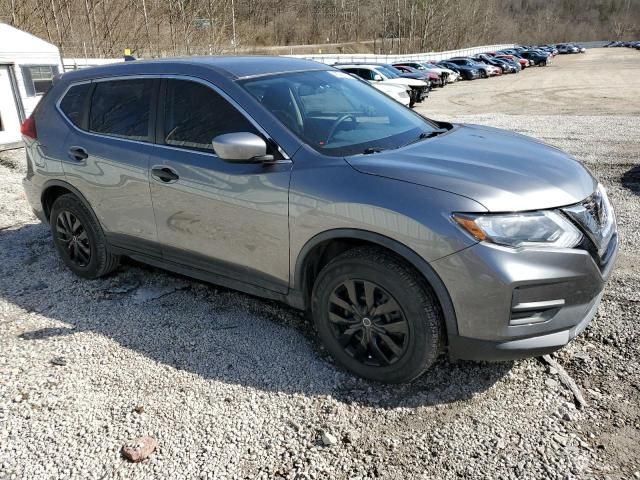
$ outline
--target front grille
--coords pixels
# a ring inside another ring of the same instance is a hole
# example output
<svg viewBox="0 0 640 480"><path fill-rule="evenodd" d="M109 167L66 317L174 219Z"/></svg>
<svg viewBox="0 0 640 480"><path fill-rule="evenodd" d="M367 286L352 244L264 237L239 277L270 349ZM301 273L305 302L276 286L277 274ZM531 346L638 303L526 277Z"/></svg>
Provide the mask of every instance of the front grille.
<svg viewBox="0 0 640 480"><path fill-rule="evenodd" d="M615 215L608 199L606 192L600 185L594 193L578 204L568 207L562 209L584 233L591 244L589 250L594 250L599 263L606 258L616 231Z"/></svg>

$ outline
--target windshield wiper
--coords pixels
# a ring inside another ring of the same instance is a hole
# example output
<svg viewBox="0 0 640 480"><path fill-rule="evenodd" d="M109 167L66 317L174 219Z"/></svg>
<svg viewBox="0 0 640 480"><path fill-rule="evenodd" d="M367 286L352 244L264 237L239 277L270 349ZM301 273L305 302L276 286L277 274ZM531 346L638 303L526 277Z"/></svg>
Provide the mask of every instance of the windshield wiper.
<svg viewBox="0 0 640 480"><path fill-rule="evenodd" d="M427 132L423 132L415 139L397 148L401 148L425 139L431 138L441 134L449 131L450 129L442 128L440 129L436 129L432 131ZM385 150L384 148L376 147L367 147L363 152L364 155L372 154L381 152Z"/></svg>
<svg viewBox="0 0 640 480"><path fill-rule="evenodd" d="M446 129L435 129L435 130L427 132L423 132L415 139L401 146L403 147L400 148L407 146L425 139L431 138L447 132L450 130Z"/></svg>
<svg viewBox="0 0 640 480"><path fill-rule="evenodd" d="M381 152L385 150L384 148L376 147L367 147L363 152L365 155L377 153Z"/></svg>

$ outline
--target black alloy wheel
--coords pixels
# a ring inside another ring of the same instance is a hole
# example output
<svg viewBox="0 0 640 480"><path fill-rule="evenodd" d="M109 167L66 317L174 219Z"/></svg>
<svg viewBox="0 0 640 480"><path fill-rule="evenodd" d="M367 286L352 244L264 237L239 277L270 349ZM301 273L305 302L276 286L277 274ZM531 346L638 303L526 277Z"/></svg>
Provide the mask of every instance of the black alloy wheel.
<svg viewBox="0 0 640 480"><path fill-rule="evenodd" d="M90 263L92 252L92 248L89 237L85 228L81 221L71 212L67 210L62 210L57 215L55 227L58 240L66 248L69 260L78 267L84 268Z"/></svg>
<svg viewBox="0 0 640 480"><path fill-rule="evenodd" d="M371 380L387 383L401 383L411 381L427 370L434 362L442 350L445 332L441 311L428 283L412 266L390 252L376 246L363 246L348 250L331 260L320 272L314 283L311 299L311 310L319 338L326 349L341 366L358 375Z"/></svg>
<svg viewBox="0 0 640 480"><path fill-rule="evenodd" d="M382 287L370 281L349 279L337 286L329 298L329 320L332 325L332 333L347 355L363 364L371 366L384 366L391 365L398 361L407 350L409 326L405 316L397 301Z"/></svg>
<svg viewBox="0 0 640 480"><path fill-rule="evenodd" d="M103 231L95 215L87 204L73 194L69 193L60 196L53 202L49 216L49 224L54 244L59 255L69 269L78 276L91 279L100 277L109 273L116 269L119 263L119 256L110 251Z"/></svg>

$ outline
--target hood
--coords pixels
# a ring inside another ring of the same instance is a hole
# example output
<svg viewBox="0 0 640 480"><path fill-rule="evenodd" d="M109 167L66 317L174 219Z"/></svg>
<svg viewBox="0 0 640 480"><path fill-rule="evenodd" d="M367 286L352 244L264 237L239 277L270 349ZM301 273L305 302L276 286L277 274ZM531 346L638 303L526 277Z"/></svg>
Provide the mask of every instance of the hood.
<svg viewBox="0 0 640 480"><path fill-rule="evenodd" d="M472 66L466 65L457 65L456 63L456 68L458 68L460 70L478 70L478 68Z"/></svg>
<svg viewBox="0 0 640 480"><path fill-rule="evenodd" d="M425 81L408 78L401 77L399 78L394 78L383 80L387 83L410 86L423 87L427 85Z"/></svg>
<svg viewBox="0 0 640 480"><path fill-rule="evenodd" d="M574 204L589 196L596 188L597 182L579 162L560 150L528 137L494 128L471 125L457 125L447 133L395 150L384 151L378 154L353 156L346 159L355 169L363 173L386 177L452 192L472 199L480 203L490 211L501 212L545 209Z"/></svg>
<svg viewBox="0 0 640 480"><path fill-rule="evenodd" d="M376 88L382 91L395 93L406 92L408 87L403 85L391 84L384 82L372 82L372 85Z"/></svg>
<svg viewBox="0 0 640 480"><path fill-rule="evenodd" d="M403 78L409 78L416 79L420 80L420 79L424 78L425 74L424 73L412 72L402 72L398 74L398 75Z"/></svg>

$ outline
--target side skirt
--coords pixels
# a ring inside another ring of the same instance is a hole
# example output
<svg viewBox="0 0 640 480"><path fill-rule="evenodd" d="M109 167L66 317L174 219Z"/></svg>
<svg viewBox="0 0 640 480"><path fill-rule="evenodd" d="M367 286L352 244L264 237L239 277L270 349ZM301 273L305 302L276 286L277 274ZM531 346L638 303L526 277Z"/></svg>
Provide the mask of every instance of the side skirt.
<svg viewBox="0 0 640 480"><path fill-rule="evenodd" d="M109 244L109 250L116 254L127 256L137 261L159 268L209 283L221 286L248 294L284 303L294 308L304 310L305 308L302 294L298 291L290 288L287 293L280 293L273 290L248 283L238 279L213 273L205 270L166 260L154 255L149 255L125 248Z"/></svg>

